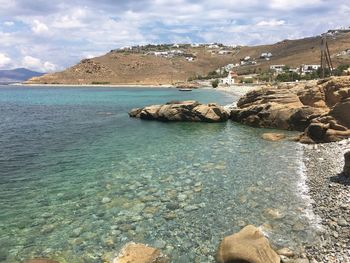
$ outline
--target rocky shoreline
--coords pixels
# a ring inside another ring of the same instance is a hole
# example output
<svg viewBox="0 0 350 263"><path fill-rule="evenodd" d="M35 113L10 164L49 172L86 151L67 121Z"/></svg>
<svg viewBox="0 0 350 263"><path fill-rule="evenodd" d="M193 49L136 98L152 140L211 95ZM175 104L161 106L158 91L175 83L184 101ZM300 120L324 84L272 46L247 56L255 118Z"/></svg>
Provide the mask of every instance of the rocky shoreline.
<svg viewBox="0 0 350 263"><path fill-rule="evenodd" d="M312 205L313 211L320 219L320 224L322 228L320 235L320 241L313 246L306 247L306 253L311 263L321 262L338 263L350 263L350 178L346 178L342 173L344 162L344 153L350 150L350 139L326 144L312 145L304 145L304 162L306 170L306 182L309 189L309 194L313 201Z"/></svg>

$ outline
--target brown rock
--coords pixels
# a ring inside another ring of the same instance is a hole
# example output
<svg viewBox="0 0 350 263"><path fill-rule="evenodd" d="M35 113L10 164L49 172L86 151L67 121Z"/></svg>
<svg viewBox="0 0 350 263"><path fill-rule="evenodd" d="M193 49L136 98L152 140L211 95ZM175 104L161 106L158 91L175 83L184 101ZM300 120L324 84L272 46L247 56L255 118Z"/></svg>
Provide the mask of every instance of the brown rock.
<svg viewBox="0 0 350 263"><path fill-rule="evenodd" d="M218 262L223 263L243 263L241 262L250 263L280 263L280 258L276 253L270 246L269 242L260 230L252 225L248 225L239 232L232 235L224 238L220 245L218 250L217 257Z"/></svg>
<svg viewBox="0 0 350 263"><path fill-rule="evenodd" d="M323 142L327 141L327 130L329 129L329 125L323 124L324 123L320 123L316 122L318 123L311 123L308 127L305 132L305 134L315 142Z"/></svg>
<svg viewBox="0 0 350 263"><path fill-rule="evenodd" d="M141 108L134 108L136 109L132 109L129 113L130 118L131 117L138 118L140 117L140 114L142 110Z"/></svg>
<svg viewBox="0 0 350 263"><path fill-rule="evenodd" d="M345 153L344 157L345 161L343 172L345 176L350 177L350 151L346 152L348 153Z"/></svg>
<svg viewBox="0 0 350 263"><path fill-rule="evenodd" d="M335 119L336 119L338 124L342 125L349 129L350 127L350 97L338 103L331 109L331 110L329 114L331 116Z"/></svg>
<svg viewBox="0 0 350 263"><path fill-rule="evenodd" d="M222 107L216 104L201 104L196 101L175 101L160 105L154 105L146 107L142 109L133 109L129 114L130 117L135 117L147 120L172 121L178 121L201 122L222 122L228 120L229 116L228 112Z"/></svg>
<svg viewBox="0 0 350 263"><path fill-rule="evenodd" d="M261 135L264 140L271 141L278 141L282 140L286 138L285 134L277 133L265 133Z"/></svg>
<svg viewBox="0 0 350 263"><path fill-rule="evenodd" d="M132 242L130 242L125 245L121 250L117 257L113 260L113 263L170 263L170 262L169 258L161 253L158 249L150 247L146 245Z"/></svg>

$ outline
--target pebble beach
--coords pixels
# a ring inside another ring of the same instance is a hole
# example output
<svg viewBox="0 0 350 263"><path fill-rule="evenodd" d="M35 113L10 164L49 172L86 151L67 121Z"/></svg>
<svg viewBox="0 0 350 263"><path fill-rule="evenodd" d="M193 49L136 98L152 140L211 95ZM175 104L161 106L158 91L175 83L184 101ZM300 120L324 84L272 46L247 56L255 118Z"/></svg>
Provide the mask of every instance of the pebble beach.
<svg viewBox="0 0 350 263"><path fill-rule="evenodd" d="M344 153L350 150L350 139L339 142L315 145L304 145L304 160L307 177L306 182L309 189L309 193L313 201L312 205L314 214L319 217L320 223L320 241L315 245L306 248L306 253L311 263L321 262L338 263L345 263L350 262L350 178L346 178L341 174L344 164Z"/></svg>

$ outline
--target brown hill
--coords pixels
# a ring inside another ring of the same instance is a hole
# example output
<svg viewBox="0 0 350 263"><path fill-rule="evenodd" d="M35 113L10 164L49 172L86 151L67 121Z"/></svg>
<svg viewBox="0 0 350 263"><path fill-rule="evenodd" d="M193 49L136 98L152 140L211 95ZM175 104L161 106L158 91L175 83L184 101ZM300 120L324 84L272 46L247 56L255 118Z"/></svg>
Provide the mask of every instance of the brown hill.
<svg viewBox="0 0 350 263"><path fill-rule="evenodd" d="M48 74L30 79L25 83L32 84L143 84L151 85L172 84L186 81L190 78L198 75L205 76L210 72L226 65L239 63L241 59L248 56L256 61L256 65L246 65L236 68L238 73L243 74L268 70L270 65L277 64L284 64L293 67L298 67L303 64L320 64L320 50L321 36L297 40L285 40L272 45L264 45L248 47L228 47L221 45L202 45L198 46L186 45L175 46L170 45L135 47L130 50L113 50L105 55L90 59L84 59L80 63L61 72ZM350 56L344 54L345 50L350 49L350 33L334 33L328 37L329 48L335 65L350 63ZM260 55L267 52L273 53L270 60L261 59ZM153 52L168 52L169 55L159 54Z"/></svg>

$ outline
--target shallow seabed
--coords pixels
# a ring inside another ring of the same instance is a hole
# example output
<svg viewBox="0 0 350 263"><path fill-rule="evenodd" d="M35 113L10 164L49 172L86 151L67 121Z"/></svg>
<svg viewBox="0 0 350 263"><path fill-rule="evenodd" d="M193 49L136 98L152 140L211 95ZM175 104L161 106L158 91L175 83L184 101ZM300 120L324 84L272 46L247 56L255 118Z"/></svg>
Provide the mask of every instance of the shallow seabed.
<svg viewBox="0 0 350 263"><path fill-rule="evenodd" d="M187 94L168 89L48 88L12 88L2 87L0 91L0 228L0 262L20 262L24 259L40 256L58 259L64 262L101 262L109 259L128 241L143 242L159 248L172 257L172 262L213 262L216 249L222 237L237 231L246 224L263 225L273 244L297 249L304 243L310 243L315 237L314 220L308 216L308 206L301 194L301 148L298 144L288 141L273 143L262 140L259 135L267 130L254 129L230 122L218 124L188 123L163 123L129 119L127 111L134 107L166 102L175 99L196 99L202 102L216 102L227 105L238 98L210 90L197 90Z"/></svg>

